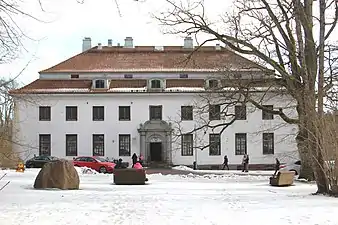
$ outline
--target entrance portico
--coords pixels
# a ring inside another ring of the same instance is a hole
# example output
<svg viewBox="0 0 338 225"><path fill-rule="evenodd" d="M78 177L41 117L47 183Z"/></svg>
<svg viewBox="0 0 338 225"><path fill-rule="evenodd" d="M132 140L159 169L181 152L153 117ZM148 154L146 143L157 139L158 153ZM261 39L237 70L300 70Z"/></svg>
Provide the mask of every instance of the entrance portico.
<svg viewBox="0 0 338 225"><path fill-rule="evenodd" d="M137 130L140 134L140 152L144 157L145 161L149 162L163 163L172 164L172 157L171 153L172 147L172 131L171 124L165 121L161 120L147 120L144 124L140 124L140 128Z"/></svg>

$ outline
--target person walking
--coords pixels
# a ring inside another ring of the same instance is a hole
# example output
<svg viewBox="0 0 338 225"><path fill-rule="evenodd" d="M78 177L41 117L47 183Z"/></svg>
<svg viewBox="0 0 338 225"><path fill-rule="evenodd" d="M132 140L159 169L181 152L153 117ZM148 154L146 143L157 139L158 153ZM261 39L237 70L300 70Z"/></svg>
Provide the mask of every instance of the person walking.
<svg viewBox="0 0 338 225"><path fill-rule="evenodd" d="M273 177L275 177L280 168L280 160L279 162L278 158L274 159L276 160L275 167L275 171L273 175Z"/></svg>
<svg viewBox="0 0 338 225"><path fill-rule="evenodd" d="M245 172L248 172L249 168L249 156L250 155L246 154L245 167Z"/></svg>
<svg viewBox="0 0 338 225"><path fill-rule="evenodd" d="M132 168L134 168L134 166L137 162L138 160L138 158L135 152L132 156Z"/></svg>
<svg viewBox="0 0 338 225"><path fill-rule="evenodd" d="M229 169L228 162L228 158L226 154L224 157L223 166L222 170L226 169L225 168L226 166L228 171Z"/></svg>
<svg viewBox="0 0 338 225"><path fill-rule="evenodd" d="M142 154L140 154L139 158L139 162L143 167L143 162L144 158Z"/></svg>
<svg viewBox="0 0 338 225"><path fill-rule="evenodd" d="M242 172L248 172L249 162L249 155L248 154L244 154L242 162L243 168Z"/></svg>

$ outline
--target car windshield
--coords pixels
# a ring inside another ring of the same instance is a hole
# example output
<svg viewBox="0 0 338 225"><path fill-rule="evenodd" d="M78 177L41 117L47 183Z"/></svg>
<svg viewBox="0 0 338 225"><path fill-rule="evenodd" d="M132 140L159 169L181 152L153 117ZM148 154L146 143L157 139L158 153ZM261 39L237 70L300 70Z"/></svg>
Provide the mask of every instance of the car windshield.
<svg viewBox="0 0 338 225"><path fill-rule="evenodd" d="M100 157L95 157L96 160L100 162L108 162L108 160L104 159L106 158Z"/></svg>

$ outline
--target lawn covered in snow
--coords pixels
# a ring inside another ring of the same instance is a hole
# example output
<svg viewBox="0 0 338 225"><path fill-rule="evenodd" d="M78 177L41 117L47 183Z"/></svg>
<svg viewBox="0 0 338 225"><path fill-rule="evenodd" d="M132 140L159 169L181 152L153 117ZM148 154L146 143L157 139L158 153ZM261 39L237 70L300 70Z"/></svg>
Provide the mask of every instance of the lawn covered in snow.
<svg viewBox="0 0 338 225"><path fill-rule="evenodd" d="M289 224L326 225L338 225L338 220L335 215L338 210L338 199L309 195L317 189L314 185L296 182L295 186L284 188L269 187L267 176L226 174L220 175L165 175L157 174L149 175L149 184L141 186L117 186L112 184L112 175L96 174L80 174L81 190L75 191L47 190L34 190L32 186L39 169L30 169L21 174L11 171L0 171L0 175L7 172L7 176L0 181L0 186L7 181L11 181L7 187L0 192L0 225L24 225L28 224L43 225L135 225L197 224L202 225L214 224L225 225L247 224L254 225L285 225Z"/></svg>

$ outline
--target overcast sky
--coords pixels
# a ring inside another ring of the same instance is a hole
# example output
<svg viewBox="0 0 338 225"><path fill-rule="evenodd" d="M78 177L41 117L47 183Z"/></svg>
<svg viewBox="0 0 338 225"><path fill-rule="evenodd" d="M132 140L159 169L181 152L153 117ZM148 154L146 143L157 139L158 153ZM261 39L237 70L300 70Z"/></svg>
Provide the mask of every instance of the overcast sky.
<svg viewBox="0 0 338 225"><path fill-rule="evenodd" d="M25 33L30 39L26 39L24 43L26 50L22 52L19 59L12 63L7 65L0 64L1 77L15 77L24 67L28 61L33 60L18 78L21 84L26 84L38 78L38 72L44 69L48 68L81 52L82 48L82 39L85 37L91 37L93 46L100 42L104 45L107 45L107 40L112 39L115 46L118 42L123 46L125 36L132 36L134 39L134 45L150 45L154 46L169 45L183 45L183 36L165 35L161 32L161 28L155 20L151 18L151 13L157 13L161 11L165 11L167 7L165 0L117 0L119 4L119 9L116 5L115 0L85 0L84 4L77 3L77 0L41 0L43 4L43 10L41 10L38 0L25 0L25 5L21 6L23 11L30 13L42 21L38 21L19 16L16 20ZM210 20L214 21L219 19L219 15L223 14L231 9L232 0L205 0L206 14ZM337 33L336 30L332 36L335 37Z"/></svg>
<svg viewBox="0 0 338 225"><path fill-rule="evenodd" d="M38 78L38 72L54 65L72 56L81 52L82 46L82 38L87 37L92 37L92 45L97 45L100 41L103 45L107 45L107 39L113 39L113 46L120 42L123 46L125 36L132 36L134 39L134 45L183 45L183 37L171 35L163 35L157 22L149 15L164 9L164 1L160 0L147 0L144 2L136 2L133 0L118 0L119 4L119 11L114 0L85 0L84 4L77 3L76 0L42 0L44 12L41 9L37 0L28 0L22 8L44 22L41 22L26 18L18 18L17 21L25 33L31 40L25 39L25 47L27 51L23 51L19 59L8 65L0 65L2 74L2 77L13 77L17 75L28 61L33 60L19 77L20 83L26 84ZM221 13L220 7L214 3L225 1L219 0L212 0L209 10L217 13Z"/></svg>

